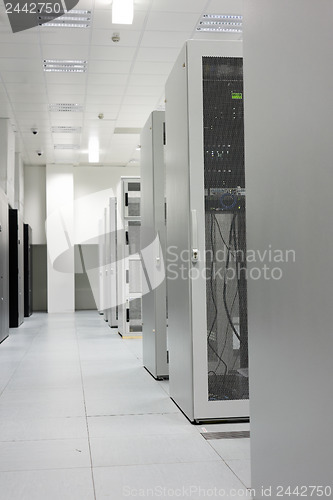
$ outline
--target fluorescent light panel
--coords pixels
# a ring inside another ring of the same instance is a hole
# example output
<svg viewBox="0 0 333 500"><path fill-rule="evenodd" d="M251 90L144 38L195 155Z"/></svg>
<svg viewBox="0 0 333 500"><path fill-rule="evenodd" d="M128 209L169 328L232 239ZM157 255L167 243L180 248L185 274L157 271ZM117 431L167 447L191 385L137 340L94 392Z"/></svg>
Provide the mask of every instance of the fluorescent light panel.
<svg viewBox="0 0 333 500"><path fill-rule="evenodd" d="M132 24L134 16L134 9L133 0L113 0L112 7L112 24Z"/></svg>
<svg viewBox="0 0 333 500"><path fill-rule="evenodd" d="M83 104L60 103L49 104L49 111L56 112L83 112Z"/></svg>
<svg viewBox="0 0 333 500"><path fill-rule="evenodd" d="M87 61L81 60L44 60L43 62L44 72L61 72L82 73L86 72L87 66Z"/></svg>
<svg viewBox="0 0 333 500"><path fill-rule="evenodd" d="M211 14L204 14L201 19L195 31L215 32L236 33L242 33L243 20L243 16L239 15L233 15Z"/></svg>
<svg viewBox="0 0 333 500"><path fill-rule="evenodd" d="M54 133L59 133L76 134L80 134L82 130L82 127L61 126L60 126L55 126L51 127L51 132Z"/></svg>
<svg viewBox="0 0 333 500"><path fill-rule="evenodd" d="M39 20L43 21L44 23L39 25L42 27L51 27L74 28L89 28L91 24L91 11L87 10L72 10L68 12L64 12L64 14L57 18L47 15L43 15L39 16Z"/></svg>
<svg viewBox="0 0 333 500"><path fill-rule="evenodd" d="M89 141L89 147L88 151L89 159L89 163L98 163L99 161L99 141L97 137L91 137Z"/></svg>
<svg viewBox="0 0 333 500"><path fill-rule="evenodd" d="M80 149L80 145L72 144L55 144L54 147L55 150L76 150Z"/></svg>

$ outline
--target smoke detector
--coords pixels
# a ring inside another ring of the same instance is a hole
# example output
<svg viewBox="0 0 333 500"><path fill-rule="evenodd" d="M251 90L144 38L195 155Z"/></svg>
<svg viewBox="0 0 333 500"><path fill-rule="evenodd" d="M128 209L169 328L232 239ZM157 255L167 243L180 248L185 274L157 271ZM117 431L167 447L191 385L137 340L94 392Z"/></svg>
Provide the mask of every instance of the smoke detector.
<svg viewBox="0 0 333 500"><path fill-rule="evenodd" d="M118 43L120 41L120 37L119 33L113 33L112 38L111 38L114 43Z"/></svg>

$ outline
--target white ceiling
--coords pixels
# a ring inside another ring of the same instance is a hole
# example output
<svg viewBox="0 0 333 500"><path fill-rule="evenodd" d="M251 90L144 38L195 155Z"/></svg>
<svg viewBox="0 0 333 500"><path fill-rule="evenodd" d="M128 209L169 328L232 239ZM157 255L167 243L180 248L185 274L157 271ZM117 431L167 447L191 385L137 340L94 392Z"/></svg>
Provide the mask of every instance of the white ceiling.
<svg viewBox="0 0 333 500"><path fill-rule="evenodd" d="M196 33L195 28L203 13L242 14L242 0L134 0L135 11L133 25L111 25L111 0L81 0L74 9L87 9L92 11L92 23L89 29L37 27L13 35L2 2L0 8L0 117L10 119L16 132L16 151L21 152L25 164L68 163L83 165L88 164L88 140L93 135L98 135L100 144L100 165L139 165L140 153L135 149L140 142L140 131L151 111L164 105L164 85L180 50L185 41L190 38L240 39L240 35L228 34ZM44 73L43 68L43 59L83 59L88 61L87 73ZM49 105L53 103L77 103L83 105L84 112L49 112ZM51 133L51 126L78 126L83 128L80 134ZM55 144L72 144L80 146L78 150L54 150ZM110 39L115 32L120 34L120 43L115 43ZM33 135L31 131L34 127L38 129L38 135ZM43 156L37 157L38 150L43 151ZM100 113L104 113L104 119L97 118Z"/></svg>

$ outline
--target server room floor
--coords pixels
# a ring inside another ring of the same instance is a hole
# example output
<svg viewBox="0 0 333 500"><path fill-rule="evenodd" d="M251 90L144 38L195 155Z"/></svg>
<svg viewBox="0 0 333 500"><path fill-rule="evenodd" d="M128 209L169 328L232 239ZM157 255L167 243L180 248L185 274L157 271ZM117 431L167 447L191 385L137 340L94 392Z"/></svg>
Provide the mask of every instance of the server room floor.
<svg viewBox="0 0 333 500"><path fill-rule="evenodd" d="M168 397L168 381L156 382L142 367L142 340L124 340L104 322L97 312L79 312L74 314L34 314L18 329L11 329L10 337L0 345L0 490L3 500L94 500L132 498L250 498L244 490L250 487L250 468L249 439L205 439L203 434L233 430L248 430L247 424L192 426Z"/></svg>

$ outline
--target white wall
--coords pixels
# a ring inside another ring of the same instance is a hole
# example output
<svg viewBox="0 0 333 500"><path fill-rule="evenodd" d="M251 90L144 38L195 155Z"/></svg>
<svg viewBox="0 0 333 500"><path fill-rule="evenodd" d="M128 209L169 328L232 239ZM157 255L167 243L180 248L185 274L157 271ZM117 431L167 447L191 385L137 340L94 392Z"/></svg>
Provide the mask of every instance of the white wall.
<svg viewBox="0 0 333 500"><path fill-rule="evenodd" d="M32 227L32 241L33 245L39 245L46 244L45 222L46 218L46 168L43 166L33 166L29 165L24 167L24 188L25 206L24 221Z"/></svg>
<svg viewBox="0 0 333 500"><path fill-rule="evenodd" d="M15 166L14 189L14 208L18 209L23 220L24 220L24 168L21 153L15 153Z"/></svg>
<svg viewBox="0 0 333 500"><path fill-rule="evenodd" d="M48 267L48 313L71 312L75 311L74 255L74 224L73 201L74 189L73 166L69 165L47 165L46 170L46 191L47 225Z"/></svg>
<svg viewBox="0 0 333 500"><path fill-rule="evenodd" d="M9 204L14 208L15 200L14 190L15 178L15 135L9 119L7 118L0 118L0 187L7 196Z"/></svg>
<svg viewBox="0 0 333 500"><path fill-rule="evenodd" d="M248 281L252 472L252 485L257 491L257 498L262 498L261 486L272 487L271 498L278 498L277 486L289 487L316 485L321 486L332 485L333 441L332 425L333 405L332 389L333 373L332 298L333 266L332 194L333 176L333 129L332 2L328 0L252 0L245 3L244 60L248 248L264 251L270 245L275 249L292 249L296 251L296 263L282 264L283 279Z"/></svg>

